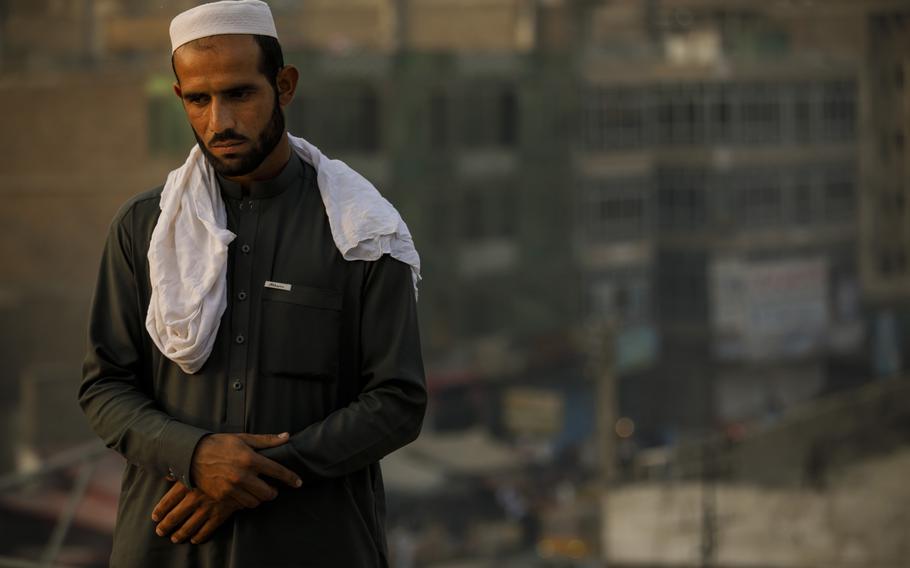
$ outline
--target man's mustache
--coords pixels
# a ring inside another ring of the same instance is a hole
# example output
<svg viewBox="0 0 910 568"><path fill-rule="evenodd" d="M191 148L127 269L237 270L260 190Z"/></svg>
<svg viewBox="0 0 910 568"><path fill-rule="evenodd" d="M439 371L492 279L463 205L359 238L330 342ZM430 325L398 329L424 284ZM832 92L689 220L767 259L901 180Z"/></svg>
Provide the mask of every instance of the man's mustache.
<svg viewBox="0 0 910 568"><path fill-rule="evenodd" d="M212 145L225 142L242 142L247 141L246 137L230 129L214 134L207 145Z"/></svg>

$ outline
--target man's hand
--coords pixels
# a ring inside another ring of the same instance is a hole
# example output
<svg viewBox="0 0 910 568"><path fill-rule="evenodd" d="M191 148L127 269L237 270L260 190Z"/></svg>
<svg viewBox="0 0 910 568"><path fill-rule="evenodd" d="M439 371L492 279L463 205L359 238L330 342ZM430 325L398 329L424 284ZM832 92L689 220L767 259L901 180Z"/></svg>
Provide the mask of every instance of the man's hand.
<svg viewBox="0 0 910 568"><path fill-rule="evenodd" d="M258 476L262 474L283 482L295 489L303 484L298 476L283 466L259 454L254 450L280 446L288 441L288 433L276 435L254 434L212 434L200 439L192 458L191 473L193 482L209 497L218 502L230 501L239 507L254 508L262 502L273 499L277 496L277 491Z"/></svg>
<svg viewBox="0 0 910 568"><path fill-rule="evenodd" d="M152 520L158 522L156 533L160 536L166 536L179 527L170 538L173 543L180 543L189 538L193 544L199 544L208 540L212 533L228 519L240 508L236 503L229 501L218 502L199 490L190 490L180 482L176 482L156 506L152 514Z"/></svg>

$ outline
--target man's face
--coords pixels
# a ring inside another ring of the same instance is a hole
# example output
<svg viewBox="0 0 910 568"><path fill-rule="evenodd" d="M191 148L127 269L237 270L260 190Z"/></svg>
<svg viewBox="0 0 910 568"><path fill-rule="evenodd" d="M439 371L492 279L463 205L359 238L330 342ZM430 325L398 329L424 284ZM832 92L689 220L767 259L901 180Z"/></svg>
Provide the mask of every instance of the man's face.
<svg viewBox="0 0 910 568"><path fill-rule="evenodd" d="M178 48L174 55L174 65L178 80L175 90L181 99L198 144L216 171L227 177L245 176L255 171L277 145L284 133L285 123L276 92L271 83L259 70L260 49L251 35L222 35L207 38Z"/></svg>

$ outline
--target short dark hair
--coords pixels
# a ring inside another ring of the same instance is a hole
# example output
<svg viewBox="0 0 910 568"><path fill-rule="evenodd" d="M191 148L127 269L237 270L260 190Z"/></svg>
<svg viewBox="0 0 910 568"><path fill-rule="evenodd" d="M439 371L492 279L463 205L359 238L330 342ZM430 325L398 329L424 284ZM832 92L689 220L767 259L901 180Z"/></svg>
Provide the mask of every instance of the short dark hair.
<svg viewBox="0 0 910 568"><path fill-rule="evenodd" d="M261 35L255 35L253 36L260 49L259 71L275 86L277 82L277 76L279 72L284 66L284 62L283 53L279 42L276 37Z"/></svg>
<svg viewBox="0 0 910 568"><path fill-rule="evenodd" d="M277 77L278 73L284 66L283 52L276 37L254 34L253 37L260 49L260 58L258 68L260 72L265 76L277 91ZM179 81L174 63L174 57L172 53L171 62L175 78Z"/></svg>

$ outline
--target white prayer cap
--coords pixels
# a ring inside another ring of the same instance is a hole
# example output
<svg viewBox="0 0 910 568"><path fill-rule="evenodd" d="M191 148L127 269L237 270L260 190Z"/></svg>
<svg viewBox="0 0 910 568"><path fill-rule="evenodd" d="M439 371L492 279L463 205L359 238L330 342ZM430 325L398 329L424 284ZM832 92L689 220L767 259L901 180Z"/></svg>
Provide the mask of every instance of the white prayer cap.
<svg viewBox="0 0 910 568"><path fill-rule="evenodd" d="M228 34L251 34L278 37L271 11L265 2L258 0L223 0L215 2L206 3L180 13L170 23L170 35L172 46L172 53L179 47L191 41L204 37Z"/></svg>

